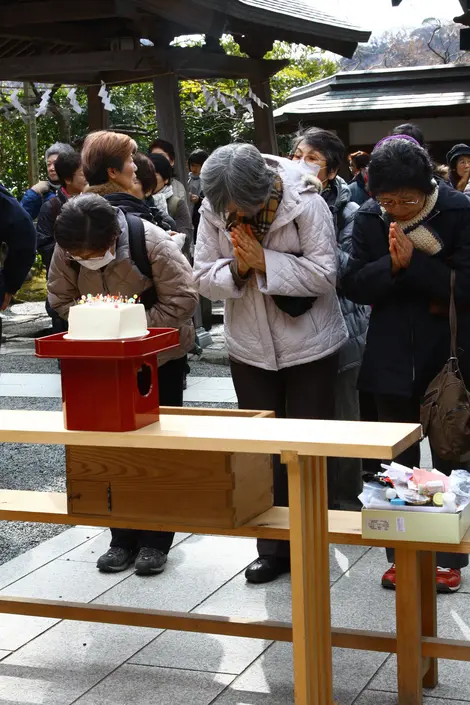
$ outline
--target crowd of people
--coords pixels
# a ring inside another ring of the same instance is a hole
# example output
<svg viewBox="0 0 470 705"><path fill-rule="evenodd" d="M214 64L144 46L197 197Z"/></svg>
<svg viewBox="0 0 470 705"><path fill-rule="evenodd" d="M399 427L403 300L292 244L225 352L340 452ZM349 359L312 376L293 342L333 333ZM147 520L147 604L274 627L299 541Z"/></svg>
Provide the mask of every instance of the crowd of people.
<svg viewBox="0 0 470 705"><path fill-rule="evenodd" d="M237 143L219 147L210 155L200 148L188 156L188 182L173 170L177 158L172 144L157 138L143 154L129 136L105 130L88 135L80 152L57 142L46 151L47 178L26 191L20 204L0 188L0 305L5 310L30 268L37 248L48 273L48 308L54 330L66 330L69 309L80 296L90 294L139 294L151 325L178 328L181 345L159 359L160 402L182 407L187 355L194 347L194 316L199 296L225 303L224 326L232 376L240 408L273 410L278 417L406 422L420 422L420 403L427 386L447 361L450 345L449 308L451 272L455 272L455 296L459 325L460 368L468 388L470 378L470 146L458 143L448 152L446 165L434 164L418 125L399 125L370 152L355 151L348 155L340 138L330 131L310 127L294 138L289 158L261 154L252 144ZM134 563L137 574L154 574L163 571L173 539L172 533L112 529L111 546L97 562L101 572L118 572ZM328 462L329 507L357 509L363 470L378 471L377 462L334 458ZM264 584L291 570L288 542L259 540L258 556L246 570L247 581ZM458 591L467 556L439 554L436 581L439 592ZM274 504L288 506L287 473L279 458L274 458ZM420 464L420 447L417 443L397 459L410 467ZM455 467L432 450L434 467L448 474ZM392 553L388 553L391 566L382 579L383 587L396 587ZM350 171L349 184L342 176L346 163Z"/></svg>

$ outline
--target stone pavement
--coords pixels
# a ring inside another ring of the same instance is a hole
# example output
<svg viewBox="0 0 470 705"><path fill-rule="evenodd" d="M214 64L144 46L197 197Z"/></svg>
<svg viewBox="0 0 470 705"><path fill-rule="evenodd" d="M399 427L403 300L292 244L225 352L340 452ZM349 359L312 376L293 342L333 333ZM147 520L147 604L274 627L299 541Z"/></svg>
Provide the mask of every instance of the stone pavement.
<svg viewBox="0 0 470 705"><path fill-rule="evenodd" d="M5 615L0 615L0 705L277 705L293 705L292 652L289 644L225 637ZM244 581L244 569L257 553L254 540L178 534L163 575L139 579L131 570L115 575L100 575L93 564L109 543L109 532L97 528L79 527L68 529L0 566L0 592L5 594L204 613L257 619L290 620L290 579L286 575L270 585L252 586ZM380 588L380 577L387 564L383 550L349 546L332 546L329 552L333 626L393 631L395 595ZM32 355L32 336L42 321L26 309L13 311L0 363L0 395L2 408L59 408L60 398L43 396L44 391L58 390L54 361L36 360ZM393 705L397 704L395 658L386 654L334 649L335 696L341 705ZM7 478L7 486L43 488L63 482L62 450L37 446L32 459L27 445L3 444L0 476ZM465 571L461 593L438 597L439 636L470 640L470 571ZM426 705L463 705L470 702L470 663L441 661L439 687L426 695ZM227 367L216 367L194 364L195 374L187 391L201 389L201 398L217 391L232 394ZM10 387L24 388L24 374L36 396L1 396L15 392ZM230 403L204 399L188 403L226 405ZM216 376L212 391L206 375ZM31 468L26 479L21 476L25 465ZM0 542L8 535L3 521ZM37 527L22 525L27 535Z"/></svg>

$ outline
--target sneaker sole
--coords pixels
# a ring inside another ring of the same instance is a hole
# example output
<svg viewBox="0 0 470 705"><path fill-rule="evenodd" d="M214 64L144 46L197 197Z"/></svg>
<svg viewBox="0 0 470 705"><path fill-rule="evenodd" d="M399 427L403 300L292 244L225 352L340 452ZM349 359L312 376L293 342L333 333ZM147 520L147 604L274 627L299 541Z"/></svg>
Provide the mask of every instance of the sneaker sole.
<svg viewBox="0 0 470 705"><path fill-rule="evenodd" d="M160 574L164 572L165 566L160 567L162 568L156 569L136 569L135 571L135 575L143 576L148 575L153 575Z"/></svg>
<svg viewBox="0 0 470 705"><path fill-rule="evenodd" d="M113 566L108 566L102 567L97 564L97 567L100 573L115 573L122 572L126 570L133 564L135 559L131 558L127 563L120 566L115 567Z"/></svg>
<svg viewBox="0 0 470 705"><path fill-rule="evenodd" d="M382 580L382 587L385 589L392 590L396 590L396 585L392 581L386 580Z"/></svg>
<svg viewBox="0 0 470 705"><path fill-rule="evenodd" d="M456 587L452 587L438 583L437 584L437 592L440 594L449 594L454 593L460 590L461 585L460 585Z"/></svg>

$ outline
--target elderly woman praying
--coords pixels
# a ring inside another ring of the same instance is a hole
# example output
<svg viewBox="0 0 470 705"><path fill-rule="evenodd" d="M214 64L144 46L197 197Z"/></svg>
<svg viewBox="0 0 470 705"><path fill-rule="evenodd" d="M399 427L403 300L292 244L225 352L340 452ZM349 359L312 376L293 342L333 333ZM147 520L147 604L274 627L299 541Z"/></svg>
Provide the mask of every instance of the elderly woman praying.
<svg viewBox="0 0 470 705"><path fill-rule="evenodd" d="M247 144L232 144L217 149L204 164L201 174L204 195L195 254L195 277L200 294L212 300L225 300L225 332L235 390L240 408L274 410L279 417L322 419L334 418L334 389L338 366L338 352L348 336L336 294L336 242L332 218L327 205L319 194L321 186L313 174L306 175L291 161L276 157L263 157L254 146ZM289 543L281 541L259 540L258 545L259 558L247 568L246 577L249 582L268 582L290 569ZM277 505L288 506L287 474L279 459L274 460L274 500Z"/></svg>

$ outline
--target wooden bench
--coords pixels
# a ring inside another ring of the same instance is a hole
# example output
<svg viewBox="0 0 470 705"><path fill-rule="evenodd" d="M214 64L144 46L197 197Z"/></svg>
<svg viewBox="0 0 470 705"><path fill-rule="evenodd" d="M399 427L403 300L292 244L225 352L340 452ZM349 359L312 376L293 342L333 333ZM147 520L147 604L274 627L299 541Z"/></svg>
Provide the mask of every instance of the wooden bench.
<svg viewBox="0 0 470 705"><path fill-rule="evenodd" d="M49 443L100 448L151 448L262 453L281 453L289 474L290 509L274 507L241 526L230 528L143 520L137 516L111 522L117 527L160 530L177 530L200 534L286 539L291 540L292 623L229 618L215 615L204 615L0 596L0 612L74 620L111 623L294 642L295 705L332 705L332 646L397 654L399 705L419 705L422 701L422 688L437 685L437 658L470 660L470 645L466 642L438 639L436 625L435 551L470 552L470 531L460 545L395 543L362 539L359 513L327 511L326 456L392 458L420 437L420 427L402 424L355 424L344 422L296 421L280 419L213 416L208 424L185 415L180 417L163 416L160 423L132 433L114 434L65 431L61 413L0 411L0 441ZM345 629L331 629L329 596L328 543L395 547L397 572L397 634ZM0 519L61 524L109 526L109 517L88 515L81 517L68 515L66 494L2 490L0 494Z"/></svg>

